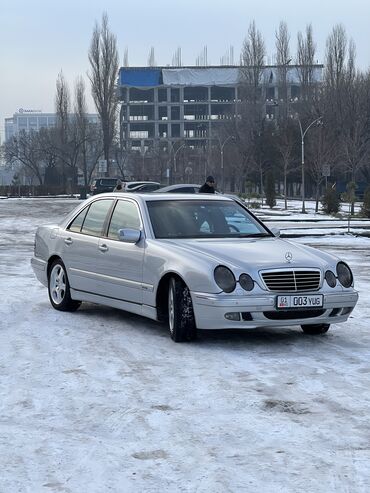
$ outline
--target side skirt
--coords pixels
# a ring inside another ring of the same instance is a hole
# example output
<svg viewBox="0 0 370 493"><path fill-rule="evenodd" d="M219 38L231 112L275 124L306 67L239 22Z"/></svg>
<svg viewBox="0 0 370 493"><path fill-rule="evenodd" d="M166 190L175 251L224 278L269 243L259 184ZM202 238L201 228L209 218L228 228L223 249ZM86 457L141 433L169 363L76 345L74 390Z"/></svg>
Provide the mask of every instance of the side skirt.
<svg viewBox="0 0 370 493"><path fill-rule="evenodd" d="M107 297L73 289L71 287L71 295L72 299L81 301L85 301L103 305L123 310L143 316L149 318L153 320L157 320L157 311L155 307L140 304Z"/></svg>

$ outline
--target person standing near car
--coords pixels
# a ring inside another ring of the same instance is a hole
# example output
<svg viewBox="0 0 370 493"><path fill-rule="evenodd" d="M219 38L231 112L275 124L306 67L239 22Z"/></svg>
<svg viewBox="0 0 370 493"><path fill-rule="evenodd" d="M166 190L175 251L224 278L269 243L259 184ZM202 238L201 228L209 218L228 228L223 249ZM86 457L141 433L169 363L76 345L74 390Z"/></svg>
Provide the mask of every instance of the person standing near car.
<svg viewBox="0 0 370 493"><path fill-rule="evenodd" d="M117 183L113 191L114 192L122 192L123 190L123 188L122 181L118 179L117 182Z"/></svg>
<svg viewBox="0 0 370 493"><path fill-rule="evenodd" d="M199 190L199 193L215 193L215 181L213 176L208 176L206 179L206 181L201 187Z"/></svg>

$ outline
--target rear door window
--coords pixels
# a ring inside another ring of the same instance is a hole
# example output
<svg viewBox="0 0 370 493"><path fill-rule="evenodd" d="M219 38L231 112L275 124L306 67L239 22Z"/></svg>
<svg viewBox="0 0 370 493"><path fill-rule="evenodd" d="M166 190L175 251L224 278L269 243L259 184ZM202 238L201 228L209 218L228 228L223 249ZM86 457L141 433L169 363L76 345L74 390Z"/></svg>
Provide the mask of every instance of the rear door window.
<svg viewBox="0 0 370 493"><path fill-rule="evenodd" d="M85 218L88 208L87 206L86 208L81 211L70 224L67 229L73 232L79 232L81 231L81 227Z"/></svg>
<svg viewBox="0 0 370 493"><path fill-rule="evenodd" d="M113 200L97 200L91 204L84 220L81 231L82 233L93 236L101 236L103 231L107 215L113 203Z"/></svg>

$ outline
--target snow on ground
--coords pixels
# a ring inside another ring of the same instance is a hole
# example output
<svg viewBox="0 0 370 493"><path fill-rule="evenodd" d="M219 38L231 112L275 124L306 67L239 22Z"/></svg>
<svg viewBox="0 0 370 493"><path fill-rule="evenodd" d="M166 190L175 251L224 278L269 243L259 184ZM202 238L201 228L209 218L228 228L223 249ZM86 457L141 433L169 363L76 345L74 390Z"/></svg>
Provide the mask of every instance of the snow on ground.
<svg viewBox="0 0 370 493"><path fill-rule="evenodd" d="M312 237L302 237L297 240L342 256L353 267L360 300L348 323L334 325L326 336L306 337L299 329L205 332L193 344L174 344L163 325L121 311L86 303L75 313L62 313L51 309L46 290L35 278L30 267L34 232L37 226L61 218L79 202L72 199L8 199L0 202L0 376L0 493L21 492L197 492L201 493L250 492L341 492L370 492L370 403L369 386L370 364L369 295L370 277L370 239L351 235ZM284 227L277 216L268 226Z"/></svg>

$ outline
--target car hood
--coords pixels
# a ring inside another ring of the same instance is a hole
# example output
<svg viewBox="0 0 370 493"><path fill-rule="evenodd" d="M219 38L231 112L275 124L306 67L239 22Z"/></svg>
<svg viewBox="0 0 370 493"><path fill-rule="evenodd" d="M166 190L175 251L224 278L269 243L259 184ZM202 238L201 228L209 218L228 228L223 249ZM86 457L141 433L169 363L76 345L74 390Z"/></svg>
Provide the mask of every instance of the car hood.
<svg viewBox="0 0 370 493"><path fill-rule="evenodd" d="M183 249L191 254L201 254L213 259L215 262L241 268L248 266L259 269L297 267L310 267L325 268L336 259L333 256L312 248L274 237L275 238L244 239L214 239L210 240L202 239L180 240L165 240L176 248Z"/></svg>

